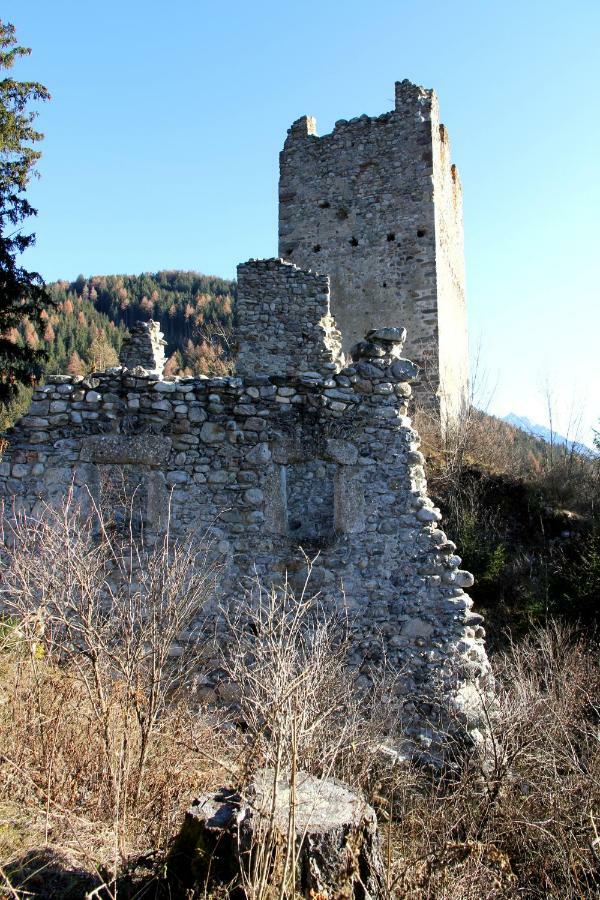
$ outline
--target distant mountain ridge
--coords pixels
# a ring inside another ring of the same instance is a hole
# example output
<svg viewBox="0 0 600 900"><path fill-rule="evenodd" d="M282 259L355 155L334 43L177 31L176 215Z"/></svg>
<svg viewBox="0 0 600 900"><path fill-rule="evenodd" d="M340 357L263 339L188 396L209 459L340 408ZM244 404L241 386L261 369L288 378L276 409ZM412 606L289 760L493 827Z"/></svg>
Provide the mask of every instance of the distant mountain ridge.
<svg viewBox="0 0 600 900"><path fill-rule="evenodd" d="M593 452L591 448L580 442L572 440L565 436L552 430L547 427L531 421L528 417L519 415L511 412L511 413L503 417L503 421L527 433L543 440L549 444L565 446L569 449L584 455L589 455Z"/></svg>

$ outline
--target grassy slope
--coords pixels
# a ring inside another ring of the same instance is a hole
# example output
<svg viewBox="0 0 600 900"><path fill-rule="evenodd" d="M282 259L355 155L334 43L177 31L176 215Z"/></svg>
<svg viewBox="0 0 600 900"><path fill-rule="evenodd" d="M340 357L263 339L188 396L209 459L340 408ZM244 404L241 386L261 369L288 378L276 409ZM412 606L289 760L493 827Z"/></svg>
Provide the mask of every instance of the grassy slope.
<svg viewBox="0 0 600 900"><path fill-rule="evenodd" d="M418 412L414 420L422 435L430 492L443 510L447 532L457 545L464 565L477 579L471 595L488 620L488 635L493 644L501 642L502 632L509 628L516 634L526 631L531 623L555 615L587 624L596 624L600 591L600 522L598 513L600 494L600 470L598 461L560 447L551 447L545 442L485 413L474 411L450 450L443 450L430 420Z"/></svg>

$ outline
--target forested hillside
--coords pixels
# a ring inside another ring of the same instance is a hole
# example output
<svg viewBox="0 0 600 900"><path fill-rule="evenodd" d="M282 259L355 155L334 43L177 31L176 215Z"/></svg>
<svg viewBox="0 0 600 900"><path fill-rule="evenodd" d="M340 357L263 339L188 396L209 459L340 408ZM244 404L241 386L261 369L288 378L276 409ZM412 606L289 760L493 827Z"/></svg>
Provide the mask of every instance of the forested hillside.
<svg viewBox="0 0 600 900"><path fill-rule="evenodd" d="M231 328L235 286L234 282L193 272L165 271L157 274L96 276L87 279L80 275L74 282L59 281L47 286L55 307L42 314L43 326L41 330L27 320L10 334L12 341L45 351L46 357L42 374L61 373L80 374L117 364L119 350L129 327L137 320L154 318L160 321L167 343L167 373L204 374L216 373L227 368L227 336Z"/></svg>
<svg viewBox="0 0 600 900"><path fill-rule="evenodd" d="M234 282L194 272L164 271L153 274L94 276L86 279L82 274L73 282L60 280L47 286L54 305L42 314L42 326L37 327L27 319L9 332L9 338L16 344L43 351L45 358L40 367L39 380L43 381L46 375L61 373L80 375L117 365L120 348L130 326L139 319L156 319L160 321L167 343L167 363L164 374L223 374L229 371L229 343L236 286ZM5 430L27 408L32 390L22 387L13 403L3 409L0 424L0 430Z"/></svg>
<svg viewBox="0 0 600 900"><path fill-rule="evenodd" d="M162 271L155 274L95 276L87 279L80 275L74 283L59 282L51 287L54 298L61 304L79 299L89 302L113 323L129 328L139 319L147 320L153 318L160 321L167 343L168 362L166 374L218 374L227 370L227 336L231 328L236 283L227 280L194 272Z"/></svg>

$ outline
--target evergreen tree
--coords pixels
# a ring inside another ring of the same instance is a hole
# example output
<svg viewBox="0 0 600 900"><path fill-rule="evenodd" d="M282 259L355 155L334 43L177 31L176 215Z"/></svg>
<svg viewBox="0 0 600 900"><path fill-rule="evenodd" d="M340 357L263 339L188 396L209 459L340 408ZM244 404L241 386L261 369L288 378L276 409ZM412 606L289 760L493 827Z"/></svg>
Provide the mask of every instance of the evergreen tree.
<svg viewBox="0 0 600 900"><path fill-rule="evenodd" d="M48 100L50 95L44 86L36 82L16 81L8 76L0 81L0 403L7 404L15 395L20 384L29 384L39 374L40 352L29 343L17 344L10 340L9 333L26 319L35 325L40 323L40 312L49 301L41 276L18 265L17 256L34 243L35 235L21 233L20 223L36 212L23 194L35 170L35 165L41 154L31 146L44 136L32 127L37 113L27 110L31 102ZM14 26L0 20L0 69L10 70L16 59L29 54L31 49L17 45Z"/></svg>

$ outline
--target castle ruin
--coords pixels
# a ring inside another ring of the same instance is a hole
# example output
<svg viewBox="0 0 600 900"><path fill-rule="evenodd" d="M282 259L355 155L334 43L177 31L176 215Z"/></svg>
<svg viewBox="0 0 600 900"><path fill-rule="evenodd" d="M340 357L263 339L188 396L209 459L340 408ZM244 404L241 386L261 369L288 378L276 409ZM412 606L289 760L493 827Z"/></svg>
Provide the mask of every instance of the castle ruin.
<svg viewBox="0 0 600 900"><path fill-rule="evenodd" d="M432 93L401 83L398 97L415 99L411 124L402 125L407 111L337 127L332 140L351 140L363 127L367 136L405 128L422 136L402 152L415 175L414 208L395 203L392 183L384 206L405 211L393 218L396 238L380 245L397 243L396 263L380 257L377 235L363 280L356 260L345 283L337 267L331 296L330 278L281 259L252 260L238 267L237 338L240 346L235 376L163 378L164 344L158 323L138 323L122 353L121 366L88 376L54 376L36 390L28 412L7 435L8 444L0 464L0 491L7 515L43 516L48 504L59 505L69 490L83 507L101 499L102 485L125 484L135 498L137 518L147 535L159 535L168 525L174 538L202 537L222 567L219 602L235 606L241 586L258 577L264 585L277 584L303 568L306 553L315 558L311 583L327 606L345 609L353 638L348 662L366 688L385 660L395 675L407 735L424 750L458 729L476 743L485 727L481 702L489 669L481 620L465 590L473 581L440 525L441 514L429 498L418 437L408 417L408 401L419 369L401 354L406 335L399 317L404 314L416 332L412 345L423 349L442 329L419 319L420 292L442 305L442 264L434 257L439 235L425 138L436 125ZM377 268L390 265L397 280L405 270L411 287L379 307L364 298ZM358 200L345 193L350 228L363 239L368 227L358 231ZM414 225L428 229L417 267L408 250L422 239L409 231ZM294 255L312 242L296 233ZM463 401L463 382L454 382L457 409ZM365 338L342 350L345 336ZM464 307L460 307L457 329L464 328ZM345 180L337 174L340 201ZM465 351L459 340L455 356Z"/></svg>
<svg viewBox="0 0 600 900"><path fill-rule="evenodd" d="M436 93L405 81L395 84L395 110L376 117L362 116L349 121L339 120L331 133L318 138L315 119L306 115L292 124L280 156L279 206L279 255L302 267L330 275L332 312L343 339L345 352L370 329L401 321L408 331L407 353L422 369L416 392L419 402L438 407L443 427L455 425L468 405L468 357L463 240L462 191L456 166L452 165L448 132L440 122Z"/></svg>

